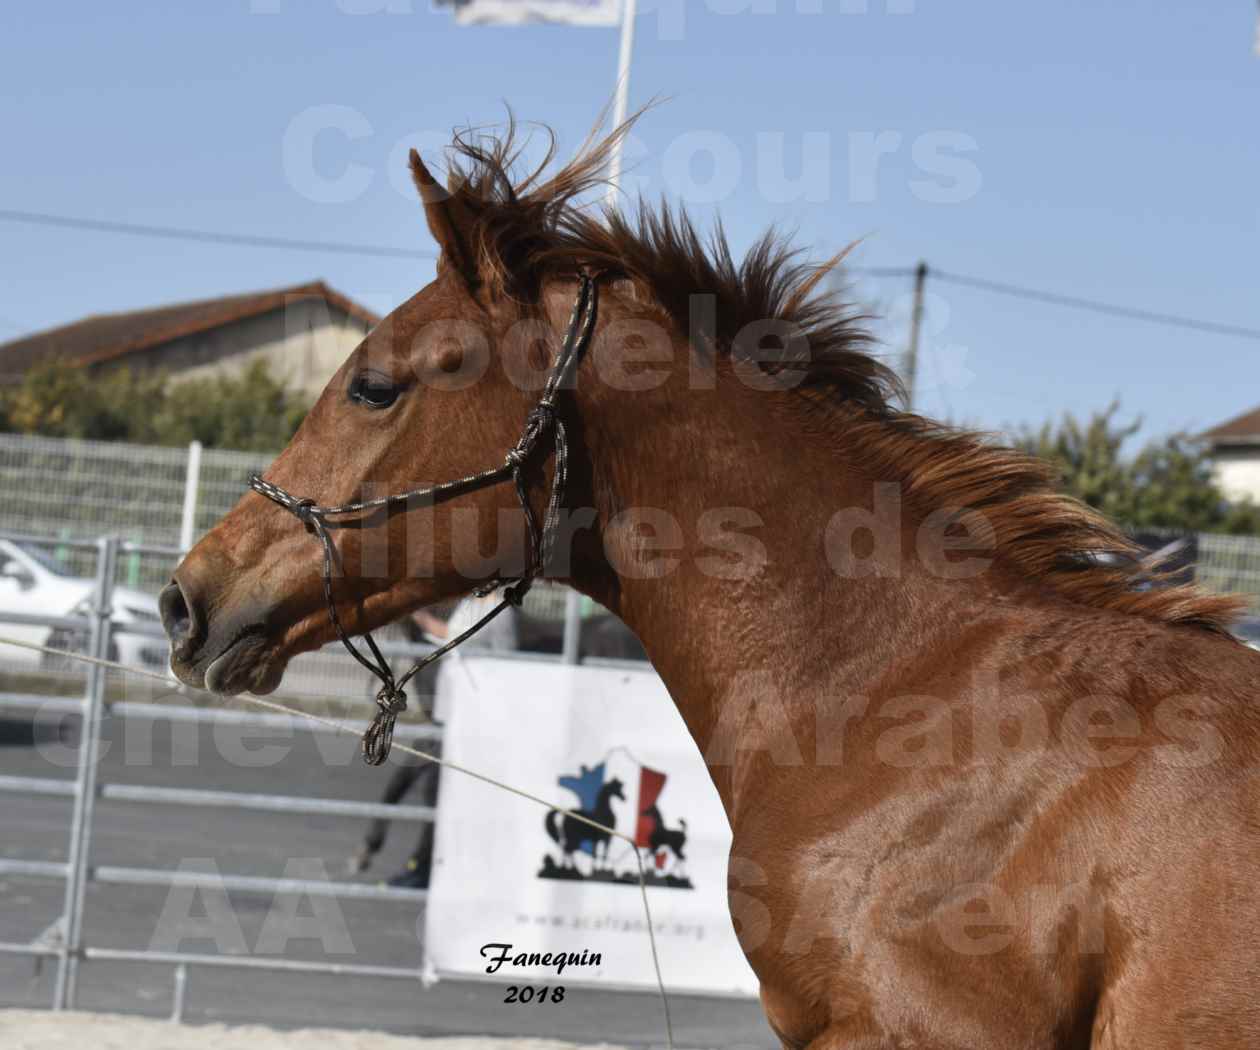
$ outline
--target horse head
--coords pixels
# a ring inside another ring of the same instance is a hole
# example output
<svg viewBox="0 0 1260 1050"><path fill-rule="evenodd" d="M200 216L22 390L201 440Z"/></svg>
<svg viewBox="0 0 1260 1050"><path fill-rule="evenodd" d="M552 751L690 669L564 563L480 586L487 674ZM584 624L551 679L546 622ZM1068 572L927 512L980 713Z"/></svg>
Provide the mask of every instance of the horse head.
<svg viewBox="0 0 1260 1050"><path fill-rule="evenodd" d="M332 378L288 446L267 470L267 482L299 497L287 508L251 491L188 552L161 596L162 621L171 640L171 668L184 683L226 694L274 691L293 655L320 647L335 636L329 604L349 634L363 633L427 604L462 596L488 582L522 577L532 555L521 501L541 521L556 468L550 439L520 465L520 475L432 506L392 505L329 523L332 597L324 591L323 555L300 504L324 507L363 501L500 468L519 440L555 360L578 291L602 262L594 251L558 260L547 253L558 237L553 210L598 181L594 159L570 165L545 185L506 183L506 157L483 156L476 144L459 143L481 177L454 176L450 189L442 187L413 150L410 163L430 231L440 247L436 279L388 315L361 343ZM589 367L554 409L568 425L570 445L583 443L577 400L596 401L609 386ZM557 578L568 578L570 561L600 551L599 522L587 534L558 545L548 569ZM569 456L568 503L591 506L588 455ZM599 289L596 337L627 310L627 298L608 281Z"/></svg>

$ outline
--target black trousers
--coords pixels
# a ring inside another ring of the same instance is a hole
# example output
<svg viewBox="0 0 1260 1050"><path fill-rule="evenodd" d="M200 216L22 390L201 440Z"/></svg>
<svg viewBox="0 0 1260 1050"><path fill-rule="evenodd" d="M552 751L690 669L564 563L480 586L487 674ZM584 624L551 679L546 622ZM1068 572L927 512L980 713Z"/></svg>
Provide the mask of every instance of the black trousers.
<svg viewBox="0 0 1260 1050"><path fill-rule="evenodd" d="M413 800L416 804L434 806L437 802L439 766L435 763L418 761L414 764L400 765L391 776L381 800L384 804L397 804L413 789L418 795ZM427 870L431 863L433 847L433 822L427 821L421 823L419 836L408 865ZM364 840L364 852L371 857L383 848L391 822L384 818L378 818L372 821Z"/></svg>

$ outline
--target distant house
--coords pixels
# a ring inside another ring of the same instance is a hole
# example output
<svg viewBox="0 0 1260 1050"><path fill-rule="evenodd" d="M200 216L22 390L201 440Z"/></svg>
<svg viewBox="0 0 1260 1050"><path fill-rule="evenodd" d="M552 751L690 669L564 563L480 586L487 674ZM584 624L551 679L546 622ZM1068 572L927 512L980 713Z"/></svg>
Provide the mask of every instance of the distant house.
<svg viewBox="0 0 1260 1050"><path fill-rule="evenodd" d="M1218 482L1228 499L1237 500L1249 497L1260 504L1260 408L1256 408L1207 431L1201 437L1210 447L1216 466Z"/></svg>
<svg viewBox="0 0 1260 1050"><path fill-rule="evenodd" d="M136 369L162 369L179 378L238 372L259 358L268 362L273 374L291 389L312 400L380 317L319 281L292 287L84 318L73 323L0 344L0 382L16 382L32 366L53 359L63 359L93 370L124 366Z"/></svg>

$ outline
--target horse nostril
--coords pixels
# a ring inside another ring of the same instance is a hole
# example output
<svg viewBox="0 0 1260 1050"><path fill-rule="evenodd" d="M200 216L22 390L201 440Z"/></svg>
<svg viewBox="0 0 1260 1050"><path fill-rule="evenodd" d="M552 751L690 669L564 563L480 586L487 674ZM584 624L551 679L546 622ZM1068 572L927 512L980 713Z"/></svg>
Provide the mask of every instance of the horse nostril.
<svg viewBox="0 0 1260 1050"><path fill-rule="evenodd" d="M200 625L194 612L190 607L177 580L173 580L163 590L159 597L159 610L163 626L172 645L176 656L180 658L185 658L195 643Z"/></svg>

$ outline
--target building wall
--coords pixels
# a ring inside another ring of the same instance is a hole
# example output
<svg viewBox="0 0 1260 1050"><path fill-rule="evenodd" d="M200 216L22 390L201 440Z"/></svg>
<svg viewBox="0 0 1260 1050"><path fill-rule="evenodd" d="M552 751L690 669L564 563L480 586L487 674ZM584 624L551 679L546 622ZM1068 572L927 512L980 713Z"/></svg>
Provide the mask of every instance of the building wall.
<svg viewBox="0 0 1260 1050"><path fill-rule="evenodd" d="M238 373L260 358L268 363L273 374L309 401L313 401L369 329L366 323L330 306L322 300L303 300L267 314L238 321L206 332L179 339L148 350L128 354L117 363L132 368L161 368L180 379Z"/></svg>
<svg viewBox="0 0 1260 1050"><path fill-rule="evenodd" d="M1216 477L1227 498L1234 500L1249 498L1260 505L1260 445L1253 447L1215 449Z"/></svg>

